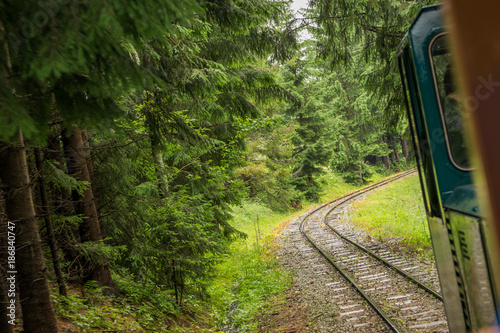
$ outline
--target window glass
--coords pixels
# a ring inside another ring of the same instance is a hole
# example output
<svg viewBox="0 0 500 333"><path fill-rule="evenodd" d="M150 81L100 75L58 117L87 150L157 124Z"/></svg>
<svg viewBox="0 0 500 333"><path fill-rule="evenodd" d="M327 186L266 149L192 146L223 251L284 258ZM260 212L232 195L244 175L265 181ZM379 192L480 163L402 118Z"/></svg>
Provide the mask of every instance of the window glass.
<svg viewBox="0 0 500 333"><path fill-rule="evenodd" d="M459 168L470 168L469 155L465 140L463 113L463 105L461 101L461 95L457 88L451 56L449 52L447 40L447 35L441 35L435 39L431 46L431 54L435 77L434 78L439 97L440 109L445 126L445 136L447 143L447 148L452 159Z"/></svg>

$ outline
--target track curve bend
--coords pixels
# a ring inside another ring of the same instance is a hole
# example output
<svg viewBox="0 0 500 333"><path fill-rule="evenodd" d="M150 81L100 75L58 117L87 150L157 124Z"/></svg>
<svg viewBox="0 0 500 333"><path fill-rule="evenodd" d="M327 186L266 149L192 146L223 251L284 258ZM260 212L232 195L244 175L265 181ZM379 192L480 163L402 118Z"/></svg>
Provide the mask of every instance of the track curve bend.
<svg viewBox="0 0 500 333"><path fill-rule="evenodd" d="M336 297L345 301L339 303L339 316L345 318L355 332L448 332L448 328L437 277L416 265L373 242L358 239L354 233L336 223L342 212L354 200L379 187L415 173L415 170L410 170L364 188L322 205L305 214L298 223L300 233L307 241L312 249L322 256L345 280L345 282L333 282L327 285L331 286L333 291L338 291L338 295L332 296L334 302ZM345 294L352 294L346 302Z"/></svg>

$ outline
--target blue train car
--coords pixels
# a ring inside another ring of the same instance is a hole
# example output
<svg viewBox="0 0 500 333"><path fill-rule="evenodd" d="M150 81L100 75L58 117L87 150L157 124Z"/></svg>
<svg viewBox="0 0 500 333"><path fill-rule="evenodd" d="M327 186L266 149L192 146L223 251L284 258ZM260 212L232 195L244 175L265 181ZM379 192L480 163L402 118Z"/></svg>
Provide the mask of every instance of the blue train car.
<svg viewBox="0 0 500 333"><path fill-rule="evenodd" d="M467 120L462 111L463 101L457 87L448 39L448 33L443 22L441 6L431 6L423 8L411 26L401 45L399 64L408 112L408 117L412 133L428 221L450 332L472 332L497 322L496 314L497 294L491 267L492 245L491 233L485 215L480 209L476 187L471 176L472 167L470 161L467 141L463 131L464 124Z"/></svg>

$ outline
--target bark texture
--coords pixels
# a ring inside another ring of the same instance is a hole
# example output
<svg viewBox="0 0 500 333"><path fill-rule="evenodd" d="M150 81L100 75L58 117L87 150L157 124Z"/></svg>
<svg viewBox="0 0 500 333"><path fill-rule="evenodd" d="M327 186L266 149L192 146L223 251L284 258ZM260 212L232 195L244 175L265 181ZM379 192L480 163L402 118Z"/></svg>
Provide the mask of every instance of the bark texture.
<svg viewBox="0 0 500 333"><path fill-rule="evenodd" d="M16 279L20 292L19 298L23 315L23 326L25 332L48 333L57 332L57 324L51 301L46 269L39 232L38 224L36 219L23 139L21 134L18 144L10 145L6 143L0 143L0 178L4 186L6 213L8 220L15 223L16 247Z"/></svg>
<svg viewBox="0 0 500 333"><path fill-rule="evenodd" d="M401 139L402 153L405 158L409 157L408 156L408 147L407 140L406 138L403 138Z"/></svg>
<svg viewBox="0 0 500 333"><path fill-rule="evenodd" d="M95 242L99 242L103 240L92 187L89 185L80 198L77 207L77 211L86 217L83 222L80 228L80 238L82 243L90 241ZM78 180L90 183L91 181L87 163L84 153L85 149L81 131L75 127L69 139L68 165L69 173ZM107 258L102 258L97 262L87 263L86 268L87 271L85 275L85 280L95 280L102 287L115 288L110 272L109 261Z"/></svg>

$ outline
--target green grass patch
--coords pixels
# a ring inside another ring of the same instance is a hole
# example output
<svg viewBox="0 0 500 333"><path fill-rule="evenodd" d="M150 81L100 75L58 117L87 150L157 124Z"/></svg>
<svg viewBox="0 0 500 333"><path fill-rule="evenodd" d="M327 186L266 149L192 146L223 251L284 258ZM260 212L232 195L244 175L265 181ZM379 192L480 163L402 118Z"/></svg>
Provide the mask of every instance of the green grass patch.
<svg viewBox="0 0 500 333"><path fill-rule="evenodd" d="M224 327L238 328L241 332L256 332L258 323L254 319L265 306L269 296L279 293L290 287L291 275L280 267L275 251L276 246L272 237L268 236L256 243L250 245L243 241L233 244L231 256L219 265L217 277L210 289L211 299L214 305L213 314L217 326Z"/></svg>
<svg viewBox="0 0 500 333"><path fill-rule="evenodd" d="M351 221L359 225L372 235L384 239L391 237L398 237L402 238L404 243L417 253L432 257L431 242L422 197L418 176L417 175L407 177L388 186L377 190L368 196L365 200L354 203L351 209Z"/></svg>

